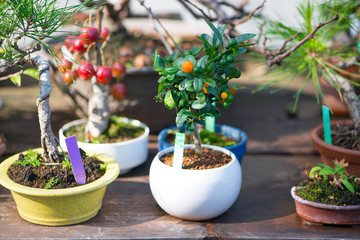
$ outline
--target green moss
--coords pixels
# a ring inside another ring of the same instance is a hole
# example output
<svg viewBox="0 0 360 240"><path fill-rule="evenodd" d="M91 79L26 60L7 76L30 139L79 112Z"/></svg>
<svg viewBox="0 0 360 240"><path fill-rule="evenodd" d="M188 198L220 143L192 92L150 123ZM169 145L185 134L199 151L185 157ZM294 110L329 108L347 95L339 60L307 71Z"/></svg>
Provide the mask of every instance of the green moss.
<svg viewBox="0 0 360 240"><path fill-rule="evenodd" d="M310 201L328 204L337 205L360 205L360 199L357 195L352 193L345 188L341 188L329 183L330 181L309 179L297 185L299 187L296 192L298 196L302 198ZM349 182L354 186L355 192L360 192L360 184L355 182L355 177L349 177Z"/></svg>
<svg viewBox="0 0 360 240"><path fill-rule="evenodd" d="M90 140L90 143L112 143L121 142L133 139L143 135L145 131L144 128L136 126L130 123L125 123L121 121L122 117L115 116L111 116L108 129L102 134L98 137ZM65 133L65 137L76 136L77 140L81 142L88 142L88 136L86 132L85 133L86 124L87 123L79 125L70 127Z"/></svg>

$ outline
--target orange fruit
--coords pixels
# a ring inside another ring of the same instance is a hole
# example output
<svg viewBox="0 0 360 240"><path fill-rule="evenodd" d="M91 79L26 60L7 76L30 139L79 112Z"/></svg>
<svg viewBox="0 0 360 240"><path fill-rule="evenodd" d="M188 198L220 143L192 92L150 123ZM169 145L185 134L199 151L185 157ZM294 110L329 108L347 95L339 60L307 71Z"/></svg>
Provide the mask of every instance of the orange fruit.
<svg viewBox="0 0 360 240"><path fill-rule="evenodd" d="M189 73L192 72L193 68L193 63L190 61L185 61L182 65L182 69L185 73Z"/></svg>
<svg viewBox="0 0 360 240"><path fill-rule="evenodd" d="M208 83L204 82L204 87L208 87L210 85Z"/></svg>
<svg viewBox="0 0 360 240"><path fill-rule="evenodd" d="M222 92L221 95L221 99L225 100L226 98L227 100L228 94L226 92Z"/></svg>
<svg viewBox="0 0 360 240"><path fill-rule="evenodd" d="M206 94L210 93L209 92L205 86L204 84L203 88L203 92Z"/></svg>

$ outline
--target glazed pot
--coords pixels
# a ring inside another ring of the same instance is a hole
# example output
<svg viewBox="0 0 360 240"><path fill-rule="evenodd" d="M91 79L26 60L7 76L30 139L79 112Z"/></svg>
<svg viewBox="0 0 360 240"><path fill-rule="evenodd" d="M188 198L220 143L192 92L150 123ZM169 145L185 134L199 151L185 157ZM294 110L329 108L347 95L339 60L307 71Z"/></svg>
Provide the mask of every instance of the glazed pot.
<svg viewBox="0 0 360 240"><path fill-rule="evenodd" d="M296 193L296 187L291 188L291 194L294 199L296 207L296 211L299 216L307 223L314 224L325 224L348 225L353 225L360 224L360 205L340 206L318 203L306 200L300 197Z"/></svg>
<svg viewBox="0 0 360 240"><path fill-rule="evenodd" d="M347 168L347 171L351 174L358 176L360 176L360 151L348 149L343 148L325 143L325 141L319 136L323 136L323 126L322 124L313 129L311 134L313 146L320 154L322 162L331 166L335 166L334 165L333 161L337 159L339 161L343 159L350 164ZM331 121L331 127L333 127L337 124L351 125L353 121L349 120L341 120L337 121Z"/></svg>
<svg viewBox="0 0 360 240"><path fill-rule="evenodd" d="M215 127L215 132L220 133L237 140L239 142L231 146L224 147L224 148L229 150L233 153L234 153L240 163L242 162L243 155L246 153L246 147L247 137L246 133L239 129L231 126L225 125L216 124ZM169 130L173 130L177 128L176 126L172 126L161 131L158 136L158 150L160 151L169 147L172 147L173 145L166 141L167 135L168 137L168 132ZM185 129L183 126L180 130L180 131L184 131Z"/></svg>
<svg viewBox="0 0 360 240"><path fill-rule="evenodd" d="M173 152L174 147L167 148L159 152L154 158L150 168L149 181L152 194L159 206L168 214L181 219L197 221L198 220L204 220L214 218L226 212L233 204L236 200L241 189L242 175L241 168L239 162L234 154L226 149L214 146L207 145L203 145L203 147L211 148L231 156L232 161L226 165L218 168L203 170L194 170L173 168L161 162L159 158L166 153ZM185 149L194 147L194 145L185 145Z"/></svg>
<svg viewBox="0 0 360 240"><path fill-rule="evenodd" d="M144 134L134 139L127 141L115 143L100 143L102 144L92 143L78 142L78 146L86 151L91 150L104 153L112 157L117 161L121 168L120 175L128 172L132 169L142 164L147 160L148 156L148 142L149 130L148 126L141 122L137 120L125 118L124 117L123 121L128 122L136 126L144 128L145 132ZM65 138L67 137L63 134L72 126L80 125L86 123L86 119L80 119L68 123L63 126L59 131L59 136L60 146L64 149L66 149Z"/></svg>
<svg viewBox="0 0 360 240"><path fill-rule="evenodd" d="M102 201L107 185L114 181L117 177L120 171L119 166L114 159L106 155L89 151L87 154L95 156L107 164L107 169L104 175L95 181L87 184L75 187L63 189L43 189L27 187L14 182L8 177L7 172L8 168L18 159L18 154L14 155L3 161L0 165L0 184L10 190L16 204L19 215L24 219L30 222L37 224L52 226L70 225L86 221L96 216L102 205ZM43 152L42 148L39 148L34 151Z"/></svg>

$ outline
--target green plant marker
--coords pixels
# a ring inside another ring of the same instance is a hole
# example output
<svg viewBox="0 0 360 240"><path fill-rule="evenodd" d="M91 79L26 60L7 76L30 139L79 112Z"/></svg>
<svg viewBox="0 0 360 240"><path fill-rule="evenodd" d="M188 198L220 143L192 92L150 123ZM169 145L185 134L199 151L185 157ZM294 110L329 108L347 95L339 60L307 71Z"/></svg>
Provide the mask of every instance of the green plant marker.
<svg viewBox="0 0 360 240"><path fill-rule="evenodd" d="M205 128L207 132L211 133L215 132L215 117L209 116L207 118L206 116L205 123ZM211 104L214 106L216 106L216 103L214 102Z"/></svg>
<svg viewBox="0 0 360 240"><path fill-rule="evenodd" d="M322 108L323 121L324 133L324 138L326 143L331 144L332 144L331 137L330 117L330 113L329 108L323 105Z"/></svg>
<svg viewBox="0 0 360 240"><path fill-rule="evenodd" d="M182 164L184 148L185 138L185 134L181 133L176 133L175 138L174 152L173 161L173 167L181 169L182 168Z"/></svg>

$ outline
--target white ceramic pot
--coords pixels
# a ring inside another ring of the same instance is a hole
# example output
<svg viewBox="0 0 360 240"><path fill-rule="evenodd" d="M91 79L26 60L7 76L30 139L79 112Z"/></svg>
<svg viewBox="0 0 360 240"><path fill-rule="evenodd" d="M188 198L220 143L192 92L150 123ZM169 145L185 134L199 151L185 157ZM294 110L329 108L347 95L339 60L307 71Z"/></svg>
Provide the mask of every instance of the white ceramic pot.
<svg viewBox="0 0 360 240"><path fill-rule="evenodd" d="M204 220L216 217L227 211L233 204L236 200L241 189L242 175L240 164L233 153L226 149L219 147L207 145L202 146L223 152L231 156L233 160L228 164L219 168L203 170L199 170L177 169L166 165L159 160L159 157L174 150L174 147L167 148L159 152L155 157L150 168L149 181L152 194L160 207L169 214L178 218L189 220ZM185 145L185 148L193 148L195 145Z"/></svg>
<svg viewBox="0 0 360 240"><path fill-rule="evenodd" d="M145 129L145 133L137 138L128 141L115 143L106 143L98 144L92 143L78 142L78 146L86 151L86 150L90 150L99 152L104 153L110 156L115 159L118 163L120 167L120 175L124 174L128 172L135 167L139 166L147 160L148 156L148 142L149 130L148 126L141 122L137 120L132 119L124 118L124 120L136 126L139 126ZM59 130L59 136L60 146L64 149L68 149L66 148L65 137L64 132L72 126L82 124L86 122L85 118L67 123Z"/></svg>

